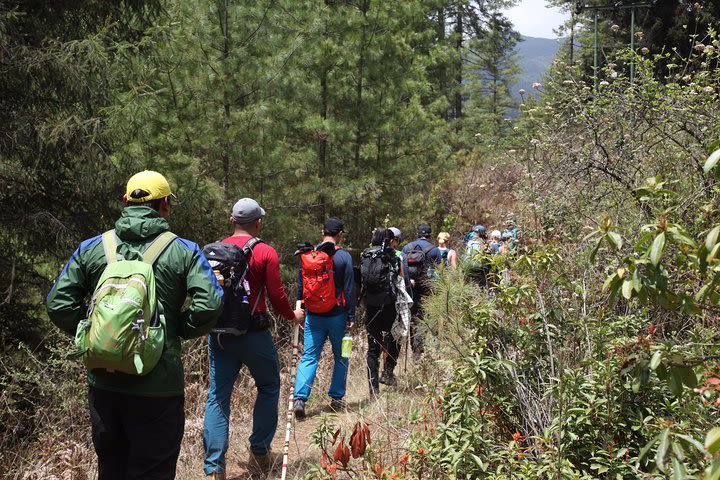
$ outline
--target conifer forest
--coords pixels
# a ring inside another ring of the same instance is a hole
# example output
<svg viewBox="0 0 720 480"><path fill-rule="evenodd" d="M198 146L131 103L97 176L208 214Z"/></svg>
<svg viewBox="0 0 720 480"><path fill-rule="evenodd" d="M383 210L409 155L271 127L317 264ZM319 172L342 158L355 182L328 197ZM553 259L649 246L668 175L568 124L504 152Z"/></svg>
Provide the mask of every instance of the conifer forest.
<svg viewBox="0 0 720 480"><path fill-rule="evenodd" d="M294 306L298 273L297 244L320 242L324 219L340 216L344 223L343 246L357 263L377 227L399 227L403 244L414 241L419 224L430 224L433 244L439 232L448 232L458 268L436 268L419 326L425 333L425 349L420 359L403 343L395 372L397 383L368 396L364 303L359 301L344 412L330 412L323 397L333 366L329 346L322 355L307 418L292 420L287 479L720 479L720 3L715 0L541 0L568 15L556 29L560 50L543 75L529 89L514 89L522 69L517 47L523 39L505 12L519 0L0 0L0 478L78 480L99 478L88 410L87 371L81 363L66 359L74 340L50 322L43 300L80 243L112 228L121 213L128 178L145 169L164 174L176 195L168 221L173 232L202 246L231 235L230 212L238 198L252 197L266 210L261 237L279 254L282 280ZM182 341L185 423L176 479L204 478L203 418L209 382L208 339L204 337ZM243 369L233 390L226 478L280 478L280 469L258 475L246 467L256 383ZM292 325L271 311L271 330L280 361L280 413L273 449L282 453L293 360ZM466 234L479 225L498 231L515 224L512 249L468 255ZM490 274L482 287L467 276L471 262L481 262Z"/></svg>

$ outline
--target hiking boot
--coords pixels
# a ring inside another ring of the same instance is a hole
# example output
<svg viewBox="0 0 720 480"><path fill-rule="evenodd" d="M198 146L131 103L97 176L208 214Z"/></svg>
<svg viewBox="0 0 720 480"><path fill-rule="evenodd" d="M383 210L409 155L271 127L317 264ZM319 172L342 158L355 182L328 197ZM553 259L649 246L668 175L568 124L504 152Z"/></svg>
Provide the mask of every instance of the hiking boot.
<svg viewBox="0 0 720 480"><path fill-rule="evenodd" d="M337 413L339 413L345 411L347 407L345 400L341 398L342 399L332 399L330 404L330 408Z"/></svg>
<svg viewBox="0 0 720 480"><path fill-rule="evenodd" d="M372 384L369 384L369 395L371 399L377 398L379 395L379 387Z"/></svg>
<svg viewBox="0 0 720 480"><path fill-rule="evenodd" d="M380 383L390 386L396 386L397 382L396 378L392 372L387 371L383 371L383 372L379 380Z"/></svg>
<svg viewBox="0 0 720 480"><path fill-rule="evenodd" d="M294 414L297 419L304 419L306 415L305 408L305 401L301 399L295 399L294 401L294 405L293 410Z"/></svg>
<svg viewBox="0 0 720 480"><path fill-rule="evenodd" d="M248 464L248 468L254 470L262 472L267 472L276 467L281 466L283 458L282 454L274 452L269 448L265 454L256 453L251 451L249 455Z"/></svg>
<svg viewBox="0 0 720 480"><path fill-rule="evenodd" d="M226 476L225 472L212 472L206 476L207 479L218 480L226 480Z"/></svg>

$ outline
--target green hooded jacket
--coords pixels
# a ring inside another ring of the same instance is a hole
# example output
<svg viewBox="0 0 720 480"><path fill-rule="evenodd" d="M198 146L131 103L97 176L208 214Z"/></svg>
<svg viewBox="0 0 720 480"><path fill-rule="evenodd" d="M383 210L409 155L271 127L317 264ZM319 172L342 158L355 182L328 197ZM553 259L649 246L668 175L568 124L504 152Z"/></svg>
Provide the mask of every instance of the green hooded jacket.
<svg viewBox="0 0 720 480"><path fill-rule="evenodd" d="M180 338L186 339L205 335L215 325L222 309L222 290L198 245L185 239L177 238L161 255L154 265L157 298L163 309L166 323L166 340L164 350L157 366L145 376L138 376L96 369L88 373L89 385L99 389L136 395L158 397L184 395L184 382ZM93 292L101 275L107 264L103 248L101 235L82 242L63 269L58 279L46 299L46 307L51 321L66 333L74 336L78 324L86 315L86 300ZM141 252L160 234L169 230L169 224L154 209L143 206L131 206L125 208L115 226L116 234L123 243L120 247ZM183 309L188 296L188 307Z"/></svg>

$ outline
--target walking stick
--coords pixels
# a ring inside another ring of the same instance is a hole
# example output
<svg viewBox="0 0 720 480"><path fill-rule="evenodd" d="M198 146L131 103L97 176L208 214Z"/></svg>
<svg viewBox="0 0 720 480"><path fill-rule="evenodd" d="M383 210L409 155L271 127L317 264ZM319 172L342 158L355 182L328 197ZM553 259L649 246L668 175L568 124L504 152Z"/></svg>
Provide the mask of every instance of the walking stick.
<svg viewBox="0 0 720 480"><path fill-rule="evenodd" d="M292 337L292 357L291 374L290 391L288 399L287 421L286 426L285 439L281 477L281 480L285 480L287 473L289 448L290 444L290 436L292 428L292 422L294 414L294 387L297 371L299 344L299 324L293 324ZM303 305L299 299L296 304L296 309L300 309Z"/></svg>

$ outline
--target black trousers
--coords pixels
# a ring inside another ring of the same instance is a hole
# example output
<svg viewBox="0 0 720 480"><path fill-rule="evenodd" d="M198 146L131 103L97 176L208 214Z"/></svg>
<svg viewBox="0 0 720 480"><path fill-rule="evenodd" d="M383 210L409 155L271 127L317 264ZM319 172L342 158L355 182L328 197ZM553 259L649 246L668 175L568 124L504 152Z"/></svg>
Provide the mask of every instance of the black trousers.
<svg viewBox="0 0 720 480"><path fill-rule="evenodd" d="M424 278L416 281L415 285L412 289L413 297L413 304L411 308L410 335L410 342L412 351L420 353L424 352L424 346L425 334L422 322L424 313L423 306L424 299L431 293L431 287L429 279Z"/></svg>
<svg viewBox="0 0 720 480"><path fill-rule="evenodd" d="M368 349L367 356L368 378L369 384L377 390L379 386L379 380L378 376L380 363L379 357L383 351L387 353L384 369L387 373L392 373L397 363L400 348L400 344L392 337L391 329L396 317L396 311L394 303L380 307L366 306L366 327L368 335Z"/></svg>
<svg viewBox="0 0 720 480"><path fill-rule="evenodd" d="M177 462L184 431L184 396L164 397L148 397L136 396L96 389L91 387L88 394L93 443L98 457L98 480L171 480L175 478Z"/></svg>

